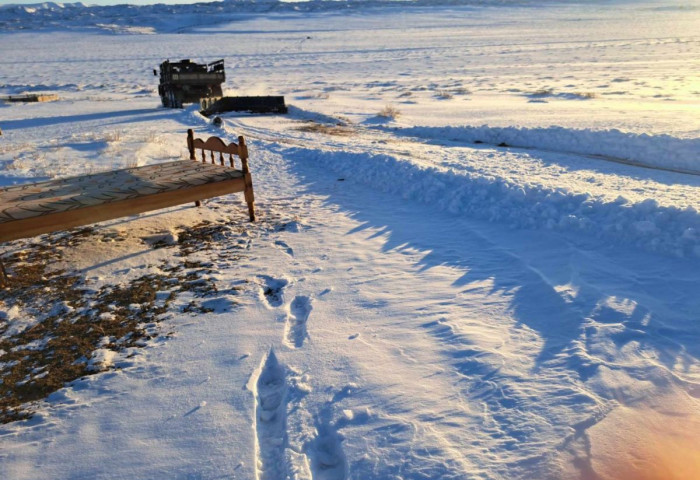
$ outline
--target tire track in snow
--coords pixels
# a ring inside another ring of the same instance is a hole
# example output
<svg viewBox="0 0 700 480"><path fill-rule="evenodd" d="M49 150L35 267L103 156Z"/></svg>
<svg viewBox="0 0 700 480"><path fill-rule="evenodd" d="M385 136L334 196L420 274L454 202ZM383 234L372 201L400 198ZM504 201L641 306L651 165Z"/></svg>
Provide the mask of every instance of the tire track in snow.
<svg viewBox="0 0 700 480"><path fill-rule="evenodd" d="M406 136L400 137L391 132L358 124L347 124L346 127L352 131L353 135L341 136L318 133L308 133L292 128L310 120L321 125L328 125L337 126L341 121L325 115L310 111L306 111L296 108L286 117L292 127L282 130L275 130L262 126L255 126L240 118L226 118L227 125L226 132L231 134L235 141L234 128L237 135L242 133L246 137L276 144L283 144L291 147L308 148L320 138L324 149L339 152L374 153L396 154L409 156L418 149L435 149L425 141ZM420 155L426 162L432 155Z"/></svg>

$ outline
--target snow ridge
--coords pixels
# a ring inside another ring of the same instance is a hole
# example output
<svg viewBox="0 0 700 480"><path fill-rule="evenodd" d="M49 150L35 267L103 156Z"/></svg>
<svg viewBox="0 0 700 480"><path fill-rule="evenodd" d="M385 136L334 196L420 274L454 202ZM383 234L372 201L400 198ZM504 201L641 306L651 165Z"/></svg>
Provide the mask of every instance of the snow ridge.
<svg viewBox="0 0 700 480"><path fill-rule="evenodd" d="M615 161L649 167L691 173L700 175L700 138L683 139L667 135L656 135L625 133L616 129L601 131L582 129L573 129L555 126L544 128L494 127L484 126L434 127L418 127L391 129L396 134L425 138L497 145L505 144L512 147L530 148L591 156L599 156Z"/></svg>
<svg viewBox="0 0 700 480"><path fill-rule="evenodd" d="M636 246L646 250L686 258L700 258L700 213L692 205L684 208L660 206L653 198L632 204L622 196L610 202L588 194L576 194L561 188L554 188L544 185L518 185L504 179L471 172L457 172L453 170L422 166L392 155L325 151L296 147L279 148L283 155L295 162L312 162L348 180L363 183L387 193L399 195L406 199L428 204L455 214L462 214L482 220L507 224L513 228L554 230L577 235L584 233L603 239Z"/></svg>

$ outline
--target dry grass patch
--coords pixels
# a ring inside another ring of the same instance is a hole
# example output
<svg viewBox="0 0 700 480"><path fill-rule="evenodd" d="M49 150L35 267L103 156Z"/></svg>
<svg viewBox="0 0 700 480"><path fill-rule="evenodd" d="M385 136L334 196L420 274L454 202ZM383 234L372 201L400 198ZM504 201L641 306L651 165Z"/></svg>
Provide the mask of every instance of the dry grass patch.
<svg viewBox="0 0 700 480"><path fill-rule="evenodd" d="M341 124L334 125L322 124L312 121L310 121L295 129L302 132L319 133L328 135L345 136L350 136L355 133L353 129Z"/></svg>
<svg viewBox="0 0 700 480"><path fill-rule="evenodd" d="M593 99L598 98L598 95L594 92L573 92L571 95L574 97L584 99Z"/></svg>
<svg viewBox="0 0 700 480"><path fill-rule="evenodd" d="M550 96L554 94L554 89L552 88L540 88L530 93L529 96L535 97L539 97Z"/></svg>
<svg viewBox="0 0 700 480"><path fill-rule="evenodd" d="M235 232L229 225L204 223L180 232L178 244L173 246L181 260L163 264L156 268L157 272L134 279L125 284L103 286L97 289L89 286L81 274L48 267L62 259L62 250L86 240L93 241L97 233L92 228L41 237L41 242L30 244L25 248L2 258L12 279L11 289L0 290L0 424L30 418L36 407L35 403L80 377L100 372L116 366L101 364L95 352L106 350L116 352L123 358L133 353L130 349L144 346L159 333L158 323L179 295L185 292L193 299L179 310L196 314L212 311L200 305L198 299L218 294L215 282L211 279L212 263L187 259L188 255L210 249L226 236L234 236Z"/></svg>
<svg viewBox="0 0 700 480"><path fill-rule="evenodd" d="M397 108L391 105L387 105L377 113L377 116L382 118L395 119L399 117L401 113Z"/></svg>
<svg viewBox="0 0 700 480"><path fill-rule="evenodd" d="M440 89L442 90L438 90L435 92L435 96L440 99L444 99L445 100L454 98L454 96L450 91Z"/></svg>

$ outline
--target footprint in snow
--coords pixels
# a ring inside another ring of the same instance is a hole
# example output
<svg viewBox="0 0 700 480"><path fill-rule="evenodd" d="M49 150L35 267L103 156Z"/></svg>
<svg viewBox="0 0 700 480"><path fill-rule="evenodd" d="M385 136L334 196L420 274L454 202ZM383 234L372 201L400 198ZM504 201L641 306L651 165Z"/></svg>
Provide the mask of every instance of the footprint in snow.
<svg viewBox="0 0 700 480"><path fill-rule="evenodd" d="M285 477L285 451L287 440L286 398L287 394L286 369L284 365L280 364L272 349L262 361L257 379L254 384L254 390L256 402L255 421L255 430L257 443L256 458L261 480L272 480Z"/></svg>
<svg viewBox="0 0 700 480"><path fill-rule="evenodd" d="M353 415L344 414L336 423L332 421L333 413L338 401L350 394L351 388L347 387L335 394L332 400L325 405L315 418L315 429L316 435L304 446L304 453L308 456L313 480L345 480L347 476L347 461L342 446L343 437L338 430L348 423L348 418Z"/></svg>
<svg viewBox="0 0 700 480"><path fill-rule="evenodd" d="M346 477L346 460L341 446L342 438L338 432L331 425L322 425L317 428L318 434L306 452L310 459L312 475L314 479L333 480L344 480Z"/></svg>
<svg viewBox="0 0 700 480"><path fill-rule="evenodd" d="M288 255L291 257L294 257L294 253L293 250L286 242L278 240L274 242L274 245L278 247Z"/></svg>
<svg viewBox="0 0 700 480"><path fill-rule="evenodd" d="M284 340L285 344L291 348L298 348L302 347L305 340L308 336L307 326L307 322L312 309L312 301L310 297L306 296L296 296L290 305L286 320Z"/></svg>
<svg viewBox="0 0 700 480"><path fill-rule="evenodd" d="M285 279L277 279L266 275L258 276L262 282L261 287L263 296L267 302L272 307L280 307L284 302L283 290L289 283L289 281Z"/></svg>

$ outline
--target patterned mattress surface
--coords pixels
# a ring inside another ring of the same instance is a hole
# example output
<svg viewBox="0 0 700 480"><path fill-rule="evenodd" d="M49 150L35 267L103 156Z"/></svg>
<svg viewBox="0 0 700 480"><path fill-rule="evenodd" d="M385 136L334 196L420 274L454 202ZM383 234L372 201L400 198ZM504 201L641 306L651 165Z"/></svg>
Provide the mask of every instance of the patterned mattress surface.
<svg viewBox="0 0 700 480"><path fill-rule="evenodd" d="M140 197L179 190L243 177L243 172L228 167L185 160L74 177L52 180L44 182L5 187L0 187L0 223L34 217Z"/></svg>

